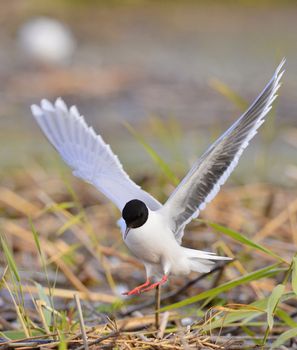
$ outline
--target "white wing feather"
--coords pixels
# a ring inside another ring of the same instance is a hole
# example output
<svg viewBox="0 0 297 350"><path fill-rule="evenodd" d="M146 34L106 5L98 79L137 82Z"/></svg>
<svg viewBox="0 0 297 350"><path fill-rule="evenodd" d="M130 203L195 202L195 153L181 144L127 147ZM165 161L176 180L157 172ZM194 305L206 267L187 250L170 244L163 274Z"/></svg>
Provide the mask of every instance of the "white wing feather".
<svg viewBox="0 0 297 350"><path fill-rule="evenodd" d="M273 102L277 96L276 93L280 86L280 80L284 72L281 70L285 62L283 58L270 81L255 101L243 115L202 155L179 185L171 195L161 210L168 218L171 222L171 228L175 234L177 240L181 242L185 225L198 216L200 211L214 198L220 189L236 166L241 155L251 139L256 135L258 129L264 121L264 118L270 110Z"/></svg>
<svg viewBox="0 0 297 350"><path fill-rule="evenodd" d="M152 210L156 210L160 208L161 204L149 194L143 190L132 181L124 170L116 155L115 156L111 150L109 145L104 142L101 136L96 134L93 129L86 124L84 117L80 115L76 107L72 106L69 110L61 97L53 104L46 100L42 100L40 106L34 105L31 106L32 113L40 127L49 140L64 160L73 170L73 174L92 184L107 197L116 204L120 211L129 200L136 199L142 200Z"/></svg>

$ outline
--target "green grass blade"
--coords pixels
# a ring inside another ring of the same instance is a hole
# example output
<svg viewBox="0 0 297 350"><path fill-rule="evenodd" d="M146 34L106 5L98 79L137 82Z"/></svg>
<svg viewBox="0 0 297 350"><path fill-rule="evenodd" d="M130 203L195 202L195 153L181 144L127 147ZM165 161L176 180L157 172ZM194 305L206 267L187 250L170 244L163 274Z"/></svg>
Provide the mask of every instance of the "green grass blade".
<svg viewBox="0 0 297 350"><path fill-rule="evenodd" d="M279 308L278 308L275 313L276 316L280 319L288 326L292 328L293 328L297 327L297 322L295 322L291 316L285 311Z"/></svg>
<svg viewBox="0 0 297 350"><path fill-rule="evenodd" d="M293 328L293 329L288 330L283 333L276 339L272 345L271 349L279 348L282 345L287 341L297 336L297 328Z"/></svg>
<svg viewBox="0 0 297 350"><path fill-rule="evenodd" d="M42 252L40 242L38 233L35 228L31 219L29 219L29 224L30 222L31 229L35 243L38 250L39 255L42 256Z"/></svg>
<svg viewBox="0 0 297 350"><path fill-rule="evenodd" d="M39 255L44 272L46 277L47 285L49 289L49 298L46 294L43 287L38 283L35 282L36 285L38 290L39 298L44 301L45 305L53 310L55 309L54 306L53 289L50 283L49 278L47 266L46 258L41 248L40 239L39 240L39 235L34 225L32 220L30 220L30 223L31 229L34 239ZM54 326L56 324L55 315L55 314L48 310L44 310L43 313L47 325L49 328L53 322Z"/></svg>
<svg viewBox="0 0 297 350"><path fill-rule="evenodd" d="M64 335L61 332L61 336L59 337L60 341L59 343L58 350L67 350L67 343Z"/></svg>
<svg viewBox="0 0 297 350"><path fill-rule="evenodd" d="M279 264L278 263L269 266L262 269L257 270L253 272L240 277L232 281L227 282L219 286L209 290L207 290L199 294L176 303L172 304L161 309L162 312L168 310L179 308L184 306L189 305L202 300L210 297L212 298L216 297L219 293L225 292L236 287L250 282L256 280L263 278L272 276L286 270L282 268L278 268Z"/></svg>
<svg viewBox="0 0 297 350"><path fill-rule="evenodd" d="M217 231L218 231L226 235L240 243L241 243L246 246L263 252L273 257L279 261L284 262L285 262L280 256L269 249L259 244L254 242L246 237L240 233L224 226L220 225L216 223L210 222L204 220L198 219L198 221L202 222L208 225Z"/></svg>
<svg viewBox="0 0 297 350"><path fill-rule="evenodd" d="M15 308L15 310L21 325L27 338L30 337L30 328L29 317L26 315L24 305L24 301L22 292L21 290L22 303L15 299L13 292L10 288L6 281L4 279L4 283L5 287L9 293L12 301ZM21 283L17 283L19 284L20 291L21 289Z"/></svg>
<svg viewBox="0 0 297 350"><path fill-rule="evenodd" d="M81 222L84 216L85 215L81 212L78 214L73 216L66 222L61 226L57 232L57 235L62 235L65 231L69 229L73 226Z"/></svg>
<svg viewBox="0 0 297 350"><path fill-rule="evenodd" d="M212 79L210 82L210 86L216 91L220 93L223 96L230 101L236 106L240 108L243 112L246 108L247 110L248 105L247 101L243 98L225 83L221 81L218 79Z"/></svg>
<svg viewBox="0 0 297 350"><path fill-rule="evenodd" d="M9 330L1 332L0 331L0 335L4 337L8 340L23 340L28 337L27 336L25 332L21 330ZM42 336L45 334L37 330L32 330L31 334L32 334L33 337L38 336Z"/></svg>
<svg viewBox="0 0 297 350"><path fill-rule="evenodd" d="M161 142L165 144L168 148L171 148L175 146L177 142L181 140L182 136L182 132L180 123L174 118L171 117L171 118L165 121L164 119L159 117L160 116L152 115L149 119L149 123L150 129L158 138Z"/></svg>
<svg viewBox="0 0 297 350"><path fill-rule="evenodd" d="M5 256L10 270L13 274L16 280L20 283L21 281L17 266L14 259L12 254L3 236L1 236L1 243L4 253Z"/></svg>
<svg viewBox="0 0 297 350"><path fill-rule="evenodd" d="M292 278L292 288L295 294L297 295L297 257L294 257L293 260Z"/></svg>
<svg viewBox="0 0 297 350"><path fill-rule="evenodd" d="M124 123L125 126L132 135L144 148L148 154L163 172L169 180L174 186L178 185L180 181L179 180L170 168L168 164L164 161L152 147L142 138L130 124L126 123Z"/></svg>
<svg viewBox="0 0 297 350"><path fill-rule="evenodd" d="M8 337L4 332L3 334L0 330L0 337L5 338L2 340L6 339L4 340L8 341L12 339L8 338Z"/></svg>
<svg viewBox="0 0 297 350"><path fill-rule="evenodd" d="M203 326L203 331L208 331L212 330L216 328L227 327L235 322L242 321L243 324L248 324L249 322L257 317L266 313L267 308L268 298L263 298L252 303L248 305L243 305L243 307L238 310L230 311L221 315L217 317L209 323ZM285 323L292 327L295 323L283 310L278 309L276 313ZM289 292L282 295L280 300L283 302L290 299L294 299L295 297L294 293ZM285 316L283 318L283 312L287 315L286 320L284 320ZM291 319L288 320L288 316Z"/></svg>
<svg viewBox="0 0 297 350"><path fill-rule="evenodd" d="M274 314L277 306L283 293L284 293L285 287L283 284L278 284L273 290L269 298L268 297L267 310L267 319L268 325L270 330L272 330L274 322Z"/></svg>
<svg viewBox="0 0 297 350"><path fill-rule="evenodd" d="M47 307L51 309L52 305L49 298L45 292L43 286L36 282L35 283L36 287L37 287L39 299L43 301ZM52 314L48 309L44 309L43 311L44 317L48 327L50 327L52 322Z"/></svg>
<svg viewBox="0 0 297 350"><path fill-rule="evenodd" d="M46 208L47 211L55 212L55 211L59 212L60 210L64 210L71 209L75 207L75 203L73 202L63 202L61 203L55 203Z"/></svg>
<svg viewBox="0 0 297 350"><path fill-rule="evenodd" d="M241 310L239 311L241 312L235 311L237 312L231 312L228 314L218 318L209 323L208 323L204 326L203 327L203 331L207 332L213 330L217 328L227 327L236 322L241 321L242 321L242 324L246 324L257 317L261 315L266 311L264 311L259 310L249 311L245 309Z"/></svg>
<svg viewBox="0 0 297 350"><path fill-rule="evenodd" d="M288 293L284 293L283 296L282 296L280 301L283 302L290 299L295 298L295 293L291 292L286 292Z"/></svg>

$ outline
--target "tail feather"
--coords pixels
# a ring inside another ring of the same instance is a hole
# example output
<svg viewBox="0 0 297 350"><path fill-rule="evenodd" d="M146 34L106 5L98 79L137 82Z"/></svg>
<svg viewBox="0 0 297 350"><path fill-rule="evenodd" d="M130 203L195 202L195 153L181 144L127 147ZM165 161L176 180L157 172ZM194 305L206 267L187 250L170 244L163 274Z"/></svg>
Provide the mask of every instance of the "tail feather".
<svg viewBox="0 0 297 350"><path fill-rule="evenodd" d="M232 258L228 257L218 256L211 252L202 251L200 250L196 250L188 248L183 247L184 251L184 252L188 258L194 258L212 260L232 260Z"/></svg>
<svg viewBox="0 0 297 350"><path fill-rule="evenodd" d="M184 251L188 259L191 271L206 273L210 271L215 262L211 260L232 260L232 258L228 257L218 256L213 253L197 250L186 248L184 248Z"/></svg>
<svg viewBox="0 0 297 350"><path fill-rule="evenodd" d="M190 258L188 259L189 263L189 266L191 271L193 271L201 273L209 273L212 268L214 264L214 262L209 260L204 260L196 258Z"/></svg>

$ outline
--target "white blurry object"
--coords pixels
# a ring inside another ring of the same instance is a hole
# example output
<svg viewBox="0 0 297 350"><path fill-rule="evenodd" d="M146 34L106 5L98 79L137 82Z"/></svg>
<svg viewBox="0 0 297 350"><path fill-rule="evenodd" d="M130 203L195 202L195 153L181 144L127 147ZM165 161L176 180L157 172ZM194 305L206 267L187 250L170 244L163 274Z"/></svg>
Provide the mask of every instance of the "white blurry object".
<svg viewBox="0 0 297 350"><path fill-rule="evenodd" d="M26 22L21 28L19 34L19 42L26 54L35 60L41 63L53 65L66 64L71 58L75 50L76 43L74 38L68 27L56 20L44 17L38 17Z"/></svg>

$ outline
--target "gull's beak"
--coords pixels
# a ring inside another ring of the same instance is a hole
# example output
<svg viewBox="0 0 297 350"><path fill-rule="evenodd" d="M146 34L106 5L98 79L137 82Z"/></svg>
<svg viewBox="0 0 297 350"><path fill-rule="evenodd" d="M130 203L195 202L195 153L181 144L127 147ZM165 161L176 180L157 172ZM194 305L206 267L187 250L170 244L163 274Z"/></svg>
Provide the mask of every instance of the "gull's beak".
<svg viewBox="0 0 297 350"><path fill-rule="evenodd" d="M130 230L130 227L127 227L125 231L124 238L125 240Z"/></svg>

